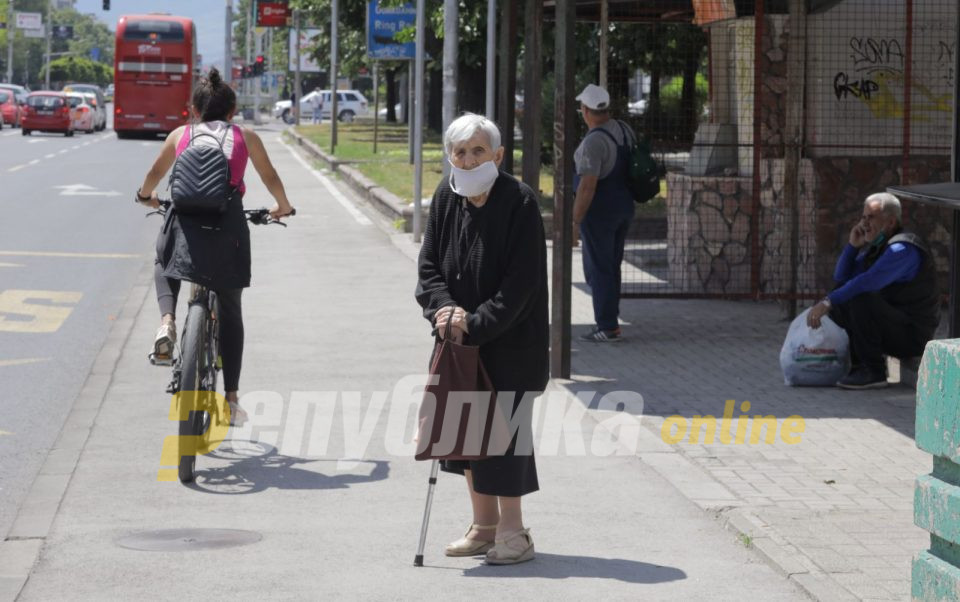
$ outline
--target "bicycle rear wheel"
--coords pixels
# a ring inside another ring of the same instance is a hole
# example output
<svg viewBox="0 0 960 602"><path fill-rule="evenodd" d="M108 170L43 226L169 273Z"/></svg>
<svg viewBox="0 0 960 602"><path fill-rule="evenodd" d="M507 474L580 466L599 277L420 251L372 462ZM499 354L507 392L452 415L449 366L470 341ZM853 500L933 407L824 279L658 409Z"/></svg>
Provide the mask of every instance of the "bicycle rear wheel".
<svg viewBox="0 0 960 602"><path fill-rule="evenodd" d="M200 304L190 304L181 344L181 365L179 403L198 410L190 410L185 420L179 421L179 431L180 461L178 469L179 480L184 483L193 482L197 448L200 444L200 437L204 431L204 412L198 408L205 407L205 398L208 392L204 391L203 377L208 354L206 348L208 342L206 337L208 316L205 307Z"/></svg>

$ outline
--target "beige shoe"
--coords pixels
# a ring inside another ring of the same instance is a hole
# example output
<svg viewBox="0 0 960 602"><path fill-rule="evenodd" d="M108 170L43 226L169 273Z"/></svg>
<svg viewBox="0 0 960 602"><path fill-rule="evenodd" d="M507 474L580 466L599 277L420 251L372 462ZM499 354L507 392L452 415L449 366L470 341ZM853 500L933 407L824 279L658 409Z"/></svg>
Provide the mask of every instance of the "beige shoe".
<svg viewBox="0 0 960 602"><path fill-rule="evenodd" d="M228 404L230 412L230 426L242 427L247 422L248 418L247 414L240 406L238 402L232 401L228 401Z"/></svg>
<svg viewBox="0 0 960 602"><path fill-rule="evenodd" d="M153 356L160 360L172 358L173 353L177 338L175 322L164 322L158 329L155 339Z"/></svg>
<svg viewBox="0 0 960 602"><path fill-rule="evenodd" d="M471 524L464 536L458 540L447 545L444 552L446 556L456 557L473 556L483 554L487 552L494 546L494 542L468 538L468 536L472 530L495 530L497 525L490 526Z"/></svg>
<svg viewBox="0 0 960 602"><path fill-rule="evenodd" d="M515 564L531 560L534 556L534 544L529 534L529 529L523 529L511 533L502 539L495 539L495 545L486 554L485 563L493 565L502 565Z"/></svg>

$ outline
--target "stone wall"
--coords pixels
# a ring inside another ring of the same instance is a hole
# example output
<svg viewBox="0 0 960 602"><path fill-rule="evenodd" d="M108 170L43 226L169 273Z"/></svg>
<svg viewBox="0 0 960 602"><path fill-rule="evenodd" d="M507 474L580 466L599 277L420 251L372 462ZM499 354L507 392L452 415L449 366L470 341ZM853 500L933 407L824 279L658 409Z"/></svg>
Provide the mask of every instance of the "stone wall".
<svg viewBox="0 0 960 602"><path fill-rule="evenodd" d="M667 176L668 265L671 284L681 293L745 294L750 292L751 260L751 178L731 177L703 177L672 173Z"/></svg>

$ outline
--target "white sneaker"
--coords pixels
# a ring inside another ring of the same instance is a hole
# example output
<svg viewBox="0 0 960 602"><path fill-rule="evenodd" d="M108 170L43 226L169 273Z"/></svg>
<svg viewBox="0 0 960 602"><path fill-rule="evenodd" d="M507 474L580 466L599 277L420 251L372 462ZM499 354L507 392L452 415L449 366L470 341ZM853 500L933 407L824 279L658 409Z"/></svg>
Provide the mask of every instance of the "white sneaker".
<svg viewBox="0 0 960 602"><path fill-rule="evenodd" d="M240 406L238 402L228 401L230 413L230 425L233 426L240 427L244 425L248 419L248 415Z"/></svg>
<svg viewBox="0 0 960 602"><path fill-rule="evenodd" d="M154 344L154 349L153 356L160 359L172 357L177 338L175 322L164 322L158 329Z"/></svg>

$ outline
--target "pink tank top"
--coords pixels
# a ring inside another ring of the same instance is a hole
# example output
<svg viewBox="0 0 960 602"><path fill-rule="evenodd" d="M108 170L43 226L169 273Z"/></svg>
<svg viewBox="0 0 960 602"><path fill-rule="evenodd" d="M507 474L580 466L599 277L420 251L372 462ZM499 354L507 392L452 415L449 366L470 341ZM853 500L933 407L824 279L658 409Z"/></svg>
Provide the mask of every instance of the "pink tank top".
<svg viewBox="0 0 960 602"><path fill-rule="evenodd" d="M218 141L223 134L223 127L229 127L232 131L224 138L223 149L229 163L231 175L231 185L237 188L242 196L245 192L244 174L249 155L241 129L235 125L229 125L224 122L211 122L198 124L198 132L214 135ZM177 157L187 148L191 138L192 125L187 125L177 145L176 153ZM216 145L215 141L208 136L201 136L195 140L193 144Z"/></svg>

